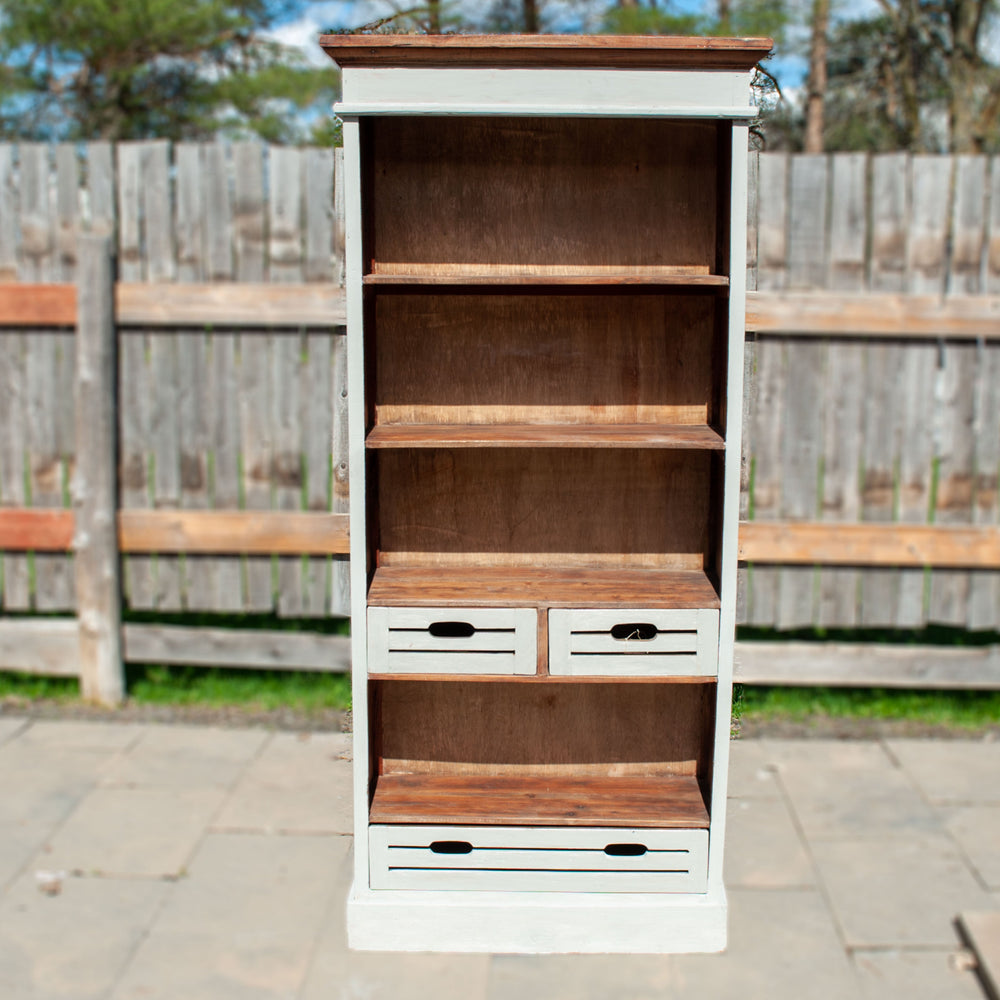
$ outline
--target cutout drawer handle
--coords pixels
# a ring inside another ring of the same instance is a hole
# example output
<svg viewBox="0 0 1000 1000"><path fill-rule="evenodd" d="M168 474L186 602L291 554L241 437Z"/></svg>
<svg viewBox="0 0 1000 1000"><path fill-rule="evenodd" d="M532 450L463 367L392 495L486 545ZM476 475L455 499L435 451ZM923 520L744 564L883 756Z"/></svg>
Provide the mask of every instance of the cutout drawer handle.
<svg viewBox="0 0 1000 1000"><path fill-rule="evenodd" d="M469 623L460 621L442 621L431 623L428 628L430 635L434 637L445 638L469 638L476 632L475 627Z"/></svg>
<svg viewBox="0 0 1000 1000"><path fill-rule="evenodd" d="M638 844L620 843L622 844L609 844L604 849L604 853L609 856L620 857L635 857L644 855L647 851L646 845Z"/></svg>
<svg viewBox="0 0 1000 1000"><path fill-rule="evenodd" d="M437 841L430 844L430 849L433 853L457 855L468 854L472 852L473 848L471 843L464 841Z"/></svg>
<svg viewBox="0 0 1000 1000"><path fill-rule="evenodd" d="M620 623L611 628L611 636L617 640L641 640L645 641L652 640L658 633L657 627L650 623Z"/></svg>

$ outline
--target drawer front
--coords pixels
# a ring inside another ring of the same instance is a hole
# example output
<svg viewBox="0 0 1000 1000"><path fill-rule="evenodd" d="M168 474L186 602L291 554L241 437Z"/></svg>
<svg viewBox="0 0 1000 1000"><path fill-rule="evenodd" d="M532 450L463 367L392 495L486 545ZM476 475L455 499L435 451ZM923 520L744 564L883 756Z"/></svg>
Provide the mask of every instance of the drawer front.
<svg viewBox="0 0 1000 1000"><path fill-rule="evenodd" d="M515 675L536 673L537 665L536 641L537 613L534 609L402 608L370 607L368 611L368 667L370 673L425 673Z"/></svg>
<svg viewBox="0 0 1000 1000"><path fill-rule="evenodd" d="M553 675L584 676L664 676L677 675L712 676L717 673L717 652L719 613L716 609L613 609L551 609L549 613L549 672Z"/></svg>
<svg viewBox="0 0 1000 1000"><path fill-rule="evenodd" d="M682 892L701 893L707 891L708 830L652 830L613 828L488 827L375 825L369 828L371 889L453 889L530 891L633 892Z"/></svg>

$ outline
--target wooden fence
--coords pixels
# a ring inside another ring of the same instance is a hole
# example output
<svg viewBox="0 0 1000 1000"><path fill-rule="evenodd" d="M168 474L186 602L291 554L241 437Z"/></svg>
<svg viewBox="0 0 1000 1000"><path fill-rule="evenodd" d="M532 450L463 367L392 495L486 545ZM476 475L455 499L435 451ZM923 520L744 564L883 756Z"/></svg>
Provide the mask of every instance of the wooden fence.
<svg viewBox="0 0 1000 1000"><path fill-rule="evenodd" d="M125 600L132 609L263 612L299 617L346 614L346 407L342 327L340 202L333 151L155 143L58 147L0 145L0 417L0 607L5 612L75 610L73 549L81 559L80 515L68 511L71 482L88 481L81 463L89 429L72 409L81 332L75 332L82 232L115 235L118 266L112 344L117 350L118 528ZM762 155L752 158L749 263L750 388L745 433L742 618L751 625L918 628L930 622L996 632L1000 625L1000 160L972 157ZM130 625L122 633L127 659L344 668L344 642L319 635L290 638ZM740 645L746 679L860 681L856 648L826 647L823 659L756 643ZM977 685L1000 683L1000 653L992 646L942 657L918 649L867 681ZM75 620L43 626L8 618L0 621L0 665L76 673L77 662L52 657L55 632L69 649Z"/></svg>

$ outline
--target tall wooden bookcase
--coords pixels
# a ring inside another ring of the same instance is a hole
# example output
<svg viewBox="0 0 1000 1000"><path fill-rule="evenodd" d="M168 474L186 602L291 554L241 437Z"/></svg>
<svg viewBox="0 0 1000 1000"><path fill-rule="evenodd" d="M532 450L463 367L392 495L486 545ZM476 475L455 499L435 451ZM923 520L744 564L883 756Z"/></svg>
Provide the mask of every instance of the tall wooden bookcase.
<svg viewBox="0 0 1000 1000"><path fill-rule="evenodd" d="M743 349L747 140L752 66L770 49L770 40L614 37L323 36L322 45L342 69L345 154L355 760L355 877L347 907L350 943L364 949L530 951L718 951L726 942L726 899L722 878L735 596Z"/></svg>

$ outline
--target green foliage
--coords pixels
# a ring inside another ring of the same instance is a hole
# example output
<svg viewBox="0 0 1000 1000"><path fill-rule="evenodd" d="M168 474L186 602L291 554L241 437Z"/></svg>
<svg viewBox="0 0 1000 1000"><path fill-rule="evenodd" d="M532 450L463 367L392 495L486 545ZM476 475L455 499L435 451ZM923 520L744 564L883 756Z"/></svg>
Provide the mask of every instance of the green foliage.
<svg viewBox="0 0 1000 1000"><path fill-rule="evenodd" d="M15 672L0 672L0 700L36 700L43 699L61 702L69 702L79 698L79 682L74 678L40 676Z"/></svg>
<svg viewBox="0 0 1000 1000"><path fill-rule="evenodd" d="M151 138L198 139L221 133L232 135L256 134L279 143L300 139L296 112L333 99L337 80L335 69L318 70L307 65L301 53L269 40L265 34L284 10L279 4L267 0L0 0L0 136L37 139L114 140Z"/></svg>
<svg viewBox="0 0 1000 1000"><path fill-rule="evenodd" d="M266 710L288 708L306 712L327 709L349 709L351 704L350 675L287 671L239 670L208 668L145 666L128 669L127 686L130 699L139 704L194 705L213 707L237 706Z"/></svg>
<svg viewBox="0 0 1000 1000"><path fill-rule="evenodd" d="M697 35L738 36L770 36L780 43L789 20L788 10L784 0L725 0L703 13L695 13L673 9L669 4L662 4L651 0L646 4L616 4L607 8L603 21L604 30L617 34Z"/></svg>
<svg viewBox="0 0 1000 1000"><path fill-rule="evenodd" d="M807 688L738 686L733 699L742 719L804 721L818 716L851 719L898 720L963 729L977 729L1000 724L1000 692L950 691L918 691L846 688Z"/></svg>

